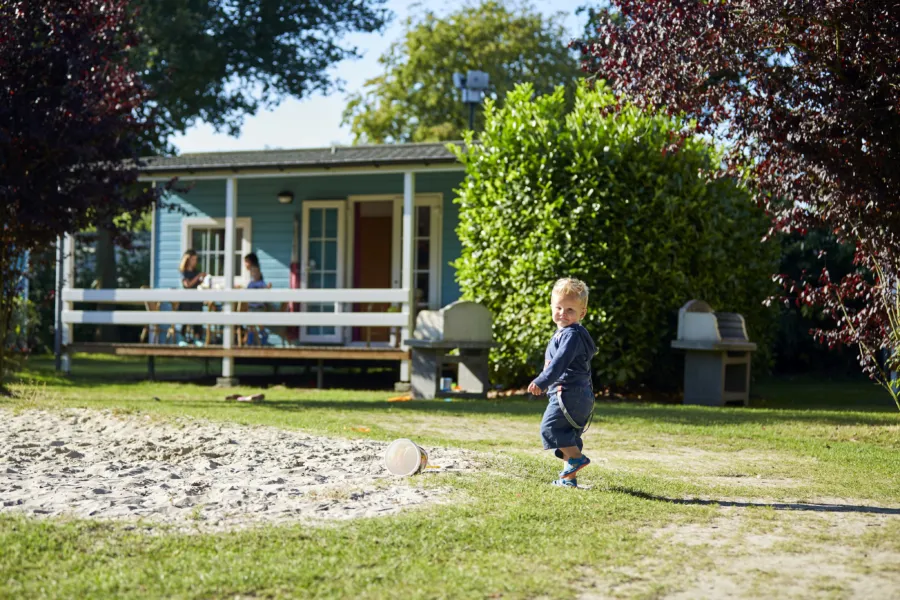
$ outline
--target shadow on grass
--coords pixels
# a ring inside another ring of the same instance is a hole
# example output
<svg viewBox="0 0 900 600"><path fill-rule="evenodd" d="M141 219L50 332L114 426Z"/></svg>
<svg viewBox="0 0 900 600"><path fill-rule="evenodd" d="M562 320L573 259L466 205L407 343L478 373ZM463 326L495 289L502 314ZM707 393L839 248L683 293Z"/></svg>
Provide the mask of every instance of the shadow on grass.
<svg viewBox="0 0 900 600"><path fill-rule="evenodd" d="M614 486L609 491L627 494L640 499L683 505L711 506L744 508L771 508L775 510L789 510L819 512L852 513L879 514L900 516L900 508L879 507L855 505L809 503L760 503L738 501L691 499L681 499L664 497L629 488Z"/></svg>

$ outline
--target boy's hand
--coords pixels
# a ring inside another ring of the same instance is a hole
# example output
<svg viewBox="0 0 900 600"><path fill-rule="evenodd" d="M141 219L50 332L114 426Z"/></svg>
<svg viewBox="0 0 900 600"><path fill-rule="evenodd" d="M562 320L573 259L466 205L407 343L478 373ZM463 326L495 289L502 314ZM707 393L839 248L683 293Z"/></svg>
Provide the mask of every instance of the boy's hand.
<svg viewBox="0 0 900 600"><path fill-rule="evenodd" d="M539 396L543 393L541 389L533 382L529 384L528 389L527 391L533 395Z"/></svg>

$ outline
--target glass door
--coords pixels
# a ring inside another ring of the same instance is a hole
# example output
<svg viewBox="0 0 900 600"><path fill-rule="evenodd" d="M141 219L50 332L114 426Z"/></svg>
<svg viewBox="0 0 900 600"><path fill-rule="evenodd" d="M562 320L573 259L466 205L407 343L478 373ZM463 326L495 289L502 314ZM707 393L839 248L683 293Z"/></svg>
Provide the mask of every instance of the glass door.
<svg viewBox="0 0 900 600"><path fill-rule="evenodd" d="M303 226L302 245L303 254L301 262L301 287L305 289L334 289L343 287L345 203L341 201L305 201L303 205L302 222ZM301 327L301 342L314 343L338 343L342 341L342 333L340 328L335 326L309 325ZM326 303L305 303L302 308L302 312L335 312L338 305L335 301Z"/></svg>

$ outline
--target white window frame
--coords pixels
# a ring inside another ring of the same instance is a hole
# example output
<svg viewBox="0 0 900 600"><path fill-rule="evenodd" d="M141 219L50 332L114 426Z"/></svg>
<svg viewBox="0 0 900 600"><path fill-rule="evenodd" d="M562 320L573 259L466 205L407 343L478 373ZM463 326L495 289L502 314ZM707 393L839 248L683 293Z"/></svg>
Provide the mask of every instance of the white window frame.
<svg viewBox="0 0 900 600"><path fill-rule="evenodd" d="M429 283L429 302L425 308L435 310L442 307L441 299L442 255L442 217L443 195L439 193L415 195L414 210L426 206L431 207L430 216ZM418 229L414 219L414 227L413 234L415 238ZM415 285L415 276L412 283Z"/></svg>
<svg viewBox="0 0 900 600"><path fill-rule="evenodd" d="M347 203L343 200L305 200L302 206L301 219L302 223L301 246L301 259L300 263L301 273L300 281L301 289L308 289L309 277L309 211L315 209L327 209L334 208L338 210L337 220L338 234L337 240L336 275L336 289L343 289L346 272L346 260L345 253L347 236L346 223ZM308 343L342 343L345 327L334 327L334 333L329 335L323 334L313 335L306 332L306 327L300 327L300 341ZM336 312L343 312L344 308L342 303L334 302ZM306 304L302 303L301 310L306 311Z"/></svg>
<svg viewBox="0 0 900 600"><path fill-rule="evenodd" d="M191 247L191 231L195 228L218 228L225 229L225 218L203 217L184 217L182 221L181 242L182 254ZM235 219L235 230L242 229L242 238L235 240L236 255L238 251L242 257L252 252L252 219L248 217L240 217ZM234 275L233 286L242 286L249 278L249 274L245 272L243 259L239 263L239 268ZM211 287L222 287L224 283L224 276L211 277Z"/></svg>

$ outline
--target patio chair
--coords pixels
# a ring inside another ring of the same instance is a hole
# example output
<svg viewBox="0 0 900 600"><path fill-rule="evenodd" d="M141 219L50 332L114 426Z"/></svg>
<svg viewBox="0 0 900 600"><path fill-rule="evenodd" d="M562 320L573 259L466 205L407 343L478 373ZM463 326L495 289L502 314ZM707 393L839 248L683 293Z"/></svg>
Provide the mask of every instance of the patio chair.
<svg viewBox="0 0 900 600"><path fill-rule="evenodd" d="M206 331L205 344L209 345L224 334L222 325L208 325ZM244 326L236 325L233 328L233 344L238 347L244 345L246 337L244 330ZM247 312L247 302L236 302L233 306L233 312ZM220 308L215 302L208 302L206 304L208 312L220 312Z"/></svg>
<svg viewBox="0 0 900 600"><path fill-rule="evenodd" d="M151 343L159 343L159 338L160 326L157 324L145 325L140 335L140 343L142 343L149 337ZM157 301L153 302L144 302L146 311L159 312L161 303ZM145 285L139 289L151 289L150 287Z"/></svg>
<svg viewBox="0 0 900 600"><path fill-rule="evenodd" d="M209 345L221 336L221 326L219 325L207 324L205 335L205 345ZM218 312L219 310L218 305L214 302L210 301L205 303L208 312Z"/></svg>
<svg viewBox="0 0 900 600"><path fill-rule="evenodd" d="M233 327L234 343L238 348L246 344L246 326L242 325L237 325ZM240 313L248 313L248 302L234 302L233 312Z"/></svg>
<svg viewBox="0 0 900 600"><path fill-rule="evenodd" d="M177 325L174 321L176 320L173 315L173 323L170 324L167 330L165 340L167 342L171 339L173 343L177 341ZM171 311L174 312L178 311L180 303L176 302L171 303Z"/></svg>

